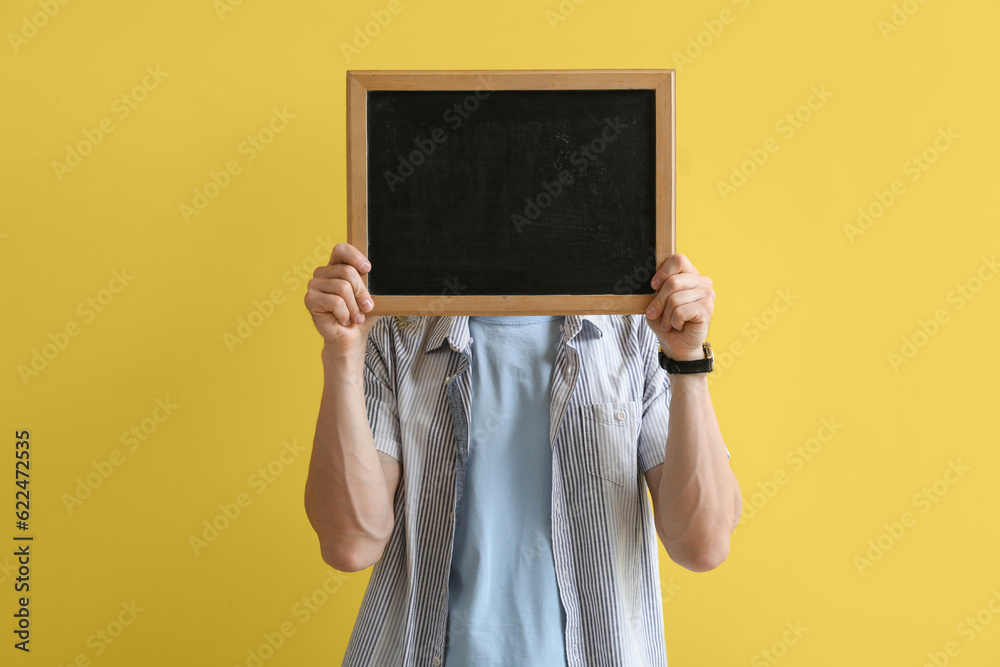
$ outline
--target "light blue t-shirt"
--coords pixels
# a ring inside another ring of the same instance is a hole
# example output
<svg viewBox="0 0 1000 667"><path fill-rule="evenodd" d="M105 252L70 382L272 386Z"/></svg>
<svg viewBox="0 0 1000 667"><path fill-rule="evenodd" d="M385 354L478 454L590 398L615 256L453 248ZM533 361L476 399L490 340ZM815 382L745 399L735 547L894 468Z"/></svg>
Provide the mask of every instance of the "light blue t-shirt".
<svg viewBox="0 0 1000 667"><path fill-rule="evenodd" d="M456 512L455 540L449 587L448 629L445 658L446 667L505 665L565 665L565 614L558 594L551 537L551 489L550 396L553 365L564 316L484 316L468 318L472 341L470 438L466 480L462 500Z"/></svg>

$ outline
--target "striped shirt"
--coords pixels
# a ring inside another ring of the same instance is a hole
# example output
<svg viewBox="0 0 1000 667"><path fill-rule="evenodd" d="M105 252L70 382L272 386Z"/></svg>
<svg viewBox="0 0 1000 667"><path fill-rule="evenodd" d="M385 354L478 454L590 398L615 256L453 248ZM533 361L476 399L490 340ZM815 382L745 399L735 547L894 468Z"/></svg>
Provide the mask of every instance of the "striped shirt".
<svg viewBox="0 0 1000 667"><path fill-rule="evenodd" d="M642 315L566 315L556 351L550 405L550 439L552 446L552 544L559 595L566 614L565 636L567 665L667 665L659 583L658 544L644 473L665 460L671 382L657 361L658 341ZM364 371L367 413L376 448L402 462L402 474L394 501L395 525L381 559L374 565L346 651L344 666L418 665L436 667L443 662L448 618L448 591L457 503L462 500L468 456L469 429L477 427L470 411L470 358L472 346L467 316L387 317L380 318L369 332Z"/></svg>

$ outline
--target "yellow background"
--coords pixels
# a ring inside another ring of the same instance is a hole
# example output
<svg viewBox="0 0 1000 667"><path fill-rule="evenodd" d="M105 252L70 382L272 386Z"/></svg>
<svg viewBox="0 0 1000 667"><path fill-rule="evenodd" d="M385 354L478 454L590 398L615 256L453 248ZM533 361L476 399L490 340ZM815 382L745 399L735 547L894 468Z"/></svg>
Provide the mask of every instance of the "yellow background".
<svg viewBox="0 0 1000 667"><path fill-rule="evenodd" d="M1000 280L988 281L959 309L952 289L971 280L998 249L998 2L896 1L893 28L893 0L822 3L770 0L669 3L592 0L560 9L558 0L484 3L400 0L402 10L348 62L342 49L386 2L244 2L223 13L209 0L162 3L70 1L23 43L10 41L41 8L35 1L12 0L0 6L0 193L2 516L0 569L1 663L68 666L80 653L97 665L244 665L270 632L295 629L264 665L340 664L368 573L340 575L324 564L303 508L304 479L321 389L320 340L302 303L306 285L291 271L345 238L345 69L677 68L677 247L714 281L718 301L709 336L721 358L711 391L747 506L758 511L735 532L729 560L710 574L690 574L661 555L668 654L673 667L771 664L761 651L773 651L781 665L923 665L929 652L963 667L998 664L1000 617L971 634L959 625L985 607L1000 580L996 333ZM14 430L31 429L32 639L30 656L12 649ZM242 169L202 213L186 222L179 209L231 159ZM60 182L52 165L106 117L115 128ZM771 137L780 148L724 201L717 185ZM242 492L251 504L197 555L189 540ZM125 461L70 513L63 499L117 449ZM859 237L844 230L898 178L906 191ZM23 380L18 370L72 321L81 328L36 376ZM238 146L269 123L275 107L295 116L250 163ZM915 182L903 168L949 127L958 137ZM227 345L226 335L276 290L281 301L244 342ZM133 453L120 435L154 416L158 398L178 406ZM148 66L168 74L122 119L111 105L142 82ZM800 470L786 456L818 434L824 418L843 425ZM890 361L940 308L947 319L904 365ZM286 441L306 448L261 490L251 476L278 458ZM932 503L913 497L945 476L950 460L969 468ZM95 639L133 601L142 611L111 645ZM880 539L891 548L862 572L856 562ZM787 139L775 124L796 111L809 118ZM906 511L916 518L897 540L883 535ZM119 294L101 293L121 269L134 277ZM802 112L814 85L832 93L819 108ZM89 322L78 304L114 296ZM781 289L795 297L791 305L769 313ZM799 639L785 633L788 622L808 629ZM324 601L305 616L302 598Z"/></svg>

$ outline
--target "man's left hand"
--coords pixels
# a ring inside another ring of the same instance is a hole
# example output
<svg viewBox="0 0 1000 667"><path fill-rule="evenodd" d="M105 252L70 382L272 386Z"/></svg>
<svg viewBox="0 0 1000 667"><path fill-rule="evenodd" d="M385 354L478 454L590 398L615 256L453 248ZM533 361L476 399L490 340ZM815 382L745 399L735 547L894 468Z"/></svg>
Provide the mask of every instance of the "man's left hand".
<svg viewBox="0 0 1000 667"><path fill-rule="evenodd" d="M709 325L714 309L715 294L710 277L700 275L687 257L682 254L673 254L665 260L651 279L651 286L658 291L646 312L647 323L656 335L665 356L678 361L703 359L705 355L702 346L707 337Z"/></svg>

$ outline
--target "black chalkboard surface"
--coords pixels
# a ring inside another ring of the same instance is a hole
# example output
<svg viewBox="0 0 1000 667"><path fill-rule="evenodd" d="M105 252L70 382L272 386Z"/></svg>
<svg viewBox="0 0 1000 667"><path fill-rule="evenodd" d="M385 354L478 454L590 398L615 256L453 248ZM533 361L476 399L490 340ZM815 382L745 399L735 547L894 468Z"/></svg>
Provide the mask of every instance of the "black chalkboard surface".
<svg viewBox="0 0 1000 667"><path fill-rule="evenodd" d="M606 70L559 81L568 71L531 71L532 79L494 72L471 78L470 73L425 73L414 81L401 72L387 73L389 86L368 85L355 92L354 108L349 99L350 176L349 197L360 198L349 207L351 242L365 252L374 267L366 282L378 305L389 306L374 314L642 312L654 293L648 279L673 248L672 71L641 70L644 80L626 87ZM363 168L357 152L364 142ZM363 126L356 116L363 111Z"/></svg>

